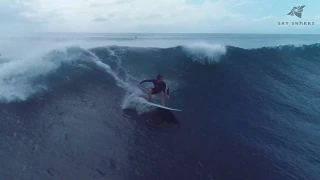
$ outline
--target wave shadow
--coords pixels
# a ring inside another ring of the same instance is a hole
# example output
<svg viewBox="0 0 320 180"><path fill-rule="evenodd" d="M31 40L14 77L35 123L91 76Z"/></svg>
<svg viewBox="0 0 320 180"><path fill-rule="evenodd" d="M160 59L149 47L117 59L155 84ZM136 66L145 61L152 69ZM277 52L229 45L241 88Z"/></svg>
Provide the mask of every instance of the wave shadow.
<svg viewBox="0 0 320 180"><path fill-rule="evenodd" d="M131 119L137 120L136 121L140 125L149 127L154 128L158 128L162 127L166 125L180 125L180 121L179 120L174 114L174 113L169 110L158 108L154 109L154 110L140 114L138 114L136 110L132 109L128 109L124 110L125 115Z"/></svg>

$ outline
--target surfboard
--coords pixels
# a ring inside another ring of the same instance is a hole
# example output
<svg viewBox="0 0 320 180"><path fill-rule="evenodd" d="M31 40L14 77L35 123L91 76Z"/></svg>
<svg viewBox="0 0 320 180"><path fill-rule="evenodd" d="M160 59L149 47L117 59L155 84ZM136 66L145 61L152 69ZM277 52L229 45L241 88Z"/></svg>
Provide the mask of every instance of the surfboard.
<svg viewBox="0 0 320 180"><path fill-rule="evenodd" d="M146 102L147 104L157 107L164 109L175 111L183 111L179 109L175 109L167 107L157 104L149 102Z"/></svg>

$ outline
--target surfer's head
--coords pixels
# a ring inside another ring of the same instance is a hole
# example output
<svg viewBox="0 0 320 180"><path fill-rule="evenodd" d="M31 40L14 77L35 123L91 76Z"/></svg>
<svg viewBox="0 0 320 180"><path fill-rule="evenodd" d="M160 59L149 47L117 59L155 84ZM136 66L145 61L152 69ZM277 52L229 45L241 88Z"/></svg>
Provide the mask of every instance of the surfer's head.
<svg viewBox="0 0 320 180"><path fill-rule="evenodd" d="M157 76L157 81L160 82L164 79L163 78L159 73Z"/></svg>

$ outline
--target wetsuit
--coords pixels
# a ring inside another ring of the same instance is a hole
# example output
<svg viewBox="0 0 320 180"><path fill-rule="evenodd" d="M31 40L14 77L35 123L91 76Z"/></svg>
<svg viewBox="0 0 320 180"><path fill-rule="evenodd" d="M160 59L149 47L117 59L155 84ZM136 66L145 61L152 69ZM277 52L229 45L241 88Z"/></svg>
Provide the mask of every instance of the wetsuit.
<svg viewBox="0 0 320 180"><path fill-rule="evenodd" d="M158 82L156 79L152 79L150 80L145 80L139 83L141 84L145 82L151 82L153 83L155 87L153 88L152 89L152 94L157 94L163 91L164 93L166 92L168 96L169 94L169 89L168 87L166 91L166 83L163 81L159 83Z"/></svg>

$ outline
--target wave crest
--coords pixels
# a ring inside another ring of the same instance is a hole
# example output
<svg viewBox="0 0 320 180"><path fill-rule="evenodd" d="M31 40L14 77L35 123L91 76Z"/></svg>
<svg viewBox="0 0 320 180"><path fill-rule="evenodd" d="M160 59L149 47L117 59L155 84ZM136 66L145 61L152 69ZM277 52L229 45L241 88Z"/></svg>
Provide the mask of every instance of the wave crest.
<svg viewBox="0 0 320 180"><path fill-rule="evenodd" d="M193 43L195 44L191 44L183 46L182 45L183 50L195 61L197 61L203 63L206 61L210 63L220 62L219 61L221 56L226 54L227 50L225 46L217 44L216 45L212 44L204 43Z"/></svg>
<svg viewBox="0 0 320 180"><path fill-rule="evenodd" d="M75 61L81 59L82 54L83 50L79 48L75 47L67 48L56 50L50 52L30 54L20 59L7 61L0 63L0 101L4 102L17 101L21 101L25 100L32 95L43 90L47 90L47 86L43 81L39 81L39 79L42 79L50 74L55 72L63 63L70 63Z"/></svg>

